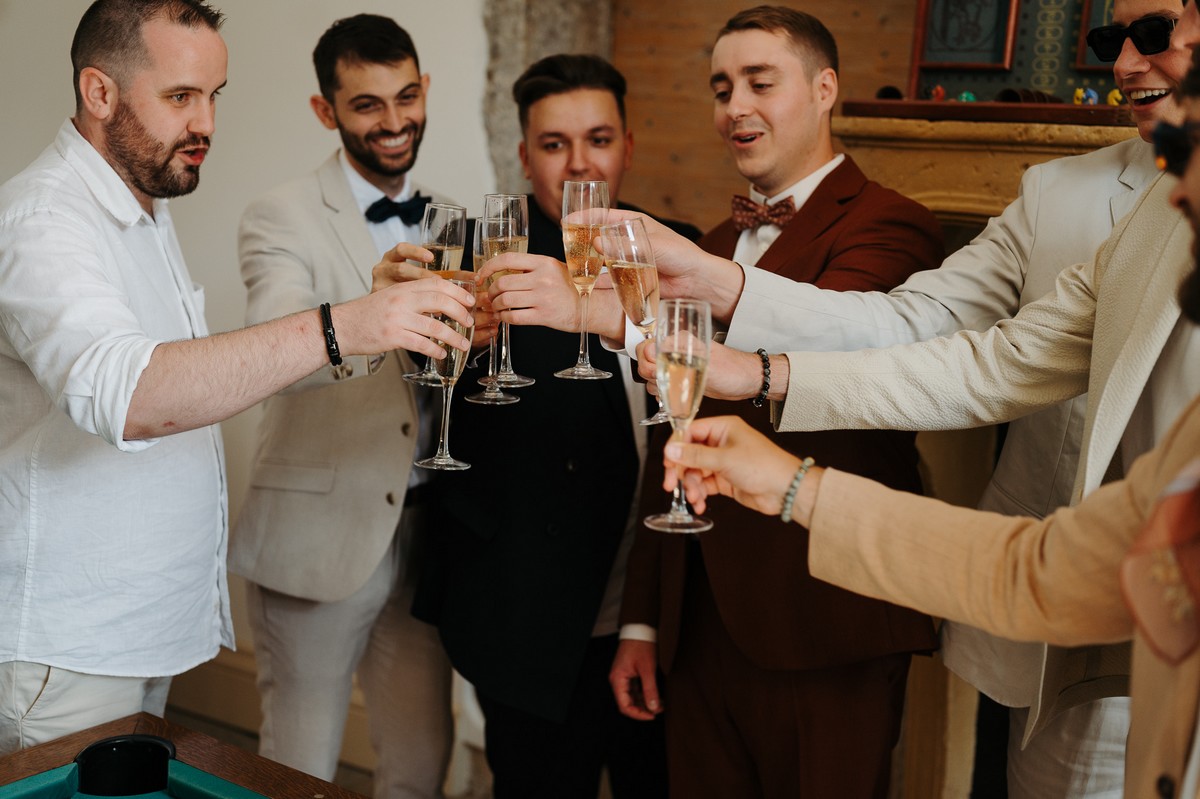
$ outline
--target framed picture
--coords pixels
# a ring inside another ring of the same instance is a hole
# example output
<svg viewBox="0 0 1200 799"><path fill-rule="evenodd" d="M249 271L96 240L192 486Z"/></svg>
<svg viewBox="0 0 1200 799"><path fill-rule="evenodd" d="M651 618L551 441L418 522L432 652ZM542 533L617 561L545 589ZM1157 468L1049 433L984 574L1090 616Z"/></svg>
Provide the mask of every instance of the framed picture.
<svg viewBox="0 0 1200 799"><path fill-rule="evenodd" d="M1091 29L1102 26L1112 24L1114 0L1083 0L1075 63L1075 69L1092 72L1111 72L1114 64L1099 61L1091 51L1086 40L1087 34Z"/></svg>
<svg viewBox="0 0 1200 799"><path fill-rule="evenodd" d="M918 5L914 62L919 69L979 70L1011 70L1014 49L1019 0L919 0ZM1096 0L1110 4L1112 0Z"/></svg>

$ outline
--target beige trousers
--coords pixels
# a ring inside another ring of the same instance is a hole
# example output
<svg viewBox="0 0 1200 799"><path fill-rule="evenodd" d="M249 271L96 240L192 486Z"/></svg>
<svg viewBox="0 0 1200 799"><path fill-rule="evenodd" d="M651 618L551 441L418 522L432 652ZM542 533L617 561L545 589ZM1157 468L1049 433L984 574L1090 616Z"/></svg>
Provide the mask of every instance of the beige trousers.
<svg viewBox="0 0 1200 799"><path fill-rule="evenodd" d="M0 756L142 711L163 716L171 677L145 678L121 677L85 674L35 663L14 661L0 664Z"/></svg>
<svg viewBox="0 0 1200 799"><path fill-rule="evenodd" d="M409 543L425 509L419 506L406 508L391 548L367 583L349 598L336 602L318 602L289 596L247 583L247 605L254 641L263 718L259 754L329 781L337 766L354 675L356 671L367 709L371 742L379 758L373 781L375 799L441 799L452 744L453 728L450 706L451 668L435 629L410 615L415 578Z"/></svg>

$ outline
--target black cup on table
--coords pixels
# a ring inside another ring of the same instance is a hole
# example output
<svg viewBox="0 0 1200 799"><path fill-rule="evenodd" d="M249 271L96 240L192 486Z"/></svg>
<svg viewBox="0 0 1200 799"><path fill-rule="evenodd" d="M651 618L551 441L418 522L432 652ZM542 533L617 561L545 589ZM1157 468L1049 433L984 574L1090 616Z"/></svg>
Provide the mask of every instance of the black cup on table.
<svg viewBox="0 0 1200 799"><path fill-rule="evenodd" d="M129 796L166 790L168 783L168 764L175 756L175 747L171 741L154 735L132 734L103 739L87 746L74 758L78 768L78 792L98 796Z"/></svg>

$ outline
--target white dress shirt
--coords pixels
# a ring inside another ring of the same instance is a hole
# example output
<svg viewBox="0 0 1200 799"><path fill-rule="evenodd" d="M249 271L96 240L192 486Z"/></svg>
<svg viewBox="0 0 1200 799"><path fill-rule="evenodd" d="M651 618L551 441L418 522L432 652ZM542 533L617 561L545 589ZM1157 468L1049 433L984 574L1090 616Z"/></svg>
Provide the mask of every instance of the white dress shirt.
<svg viewBox="0 0 1200 799"><path fill-rule="evenodd" d="M145 213L123 181L68 120L39 159L0 188L0 661L29 661L91 674L144 677L175 675L215 656L220 644L234 645L226 581L227 497L220 432L217 425L149 441L122 441L128 407L139 378L159 342L206 336L202 290L192 282L183 260L165 200L154 201L154 216Z"/></svg>

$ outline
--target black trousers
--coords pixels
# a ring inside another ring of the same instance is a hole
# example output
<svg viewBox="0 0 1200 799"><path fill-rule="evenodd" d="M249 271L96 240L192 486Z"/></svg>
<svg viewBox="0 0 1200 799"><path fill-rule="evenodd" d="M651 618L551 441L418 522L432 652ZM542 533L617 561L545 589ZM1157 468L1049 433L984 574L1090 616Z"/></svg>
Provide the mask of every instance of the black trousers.
<svg viewBox="0 0 1200 799"><path fill-rule="evenodd" d="M665 799L667 795L666 760L662 718L651 722L634 721L619 713L607 679L618 642L616 635L591 639L565 722L559 724L477 695L485 720L485 741L487 761L493 773L493 799L597 799L602 769L607 769L614 799Z"/></svg>

